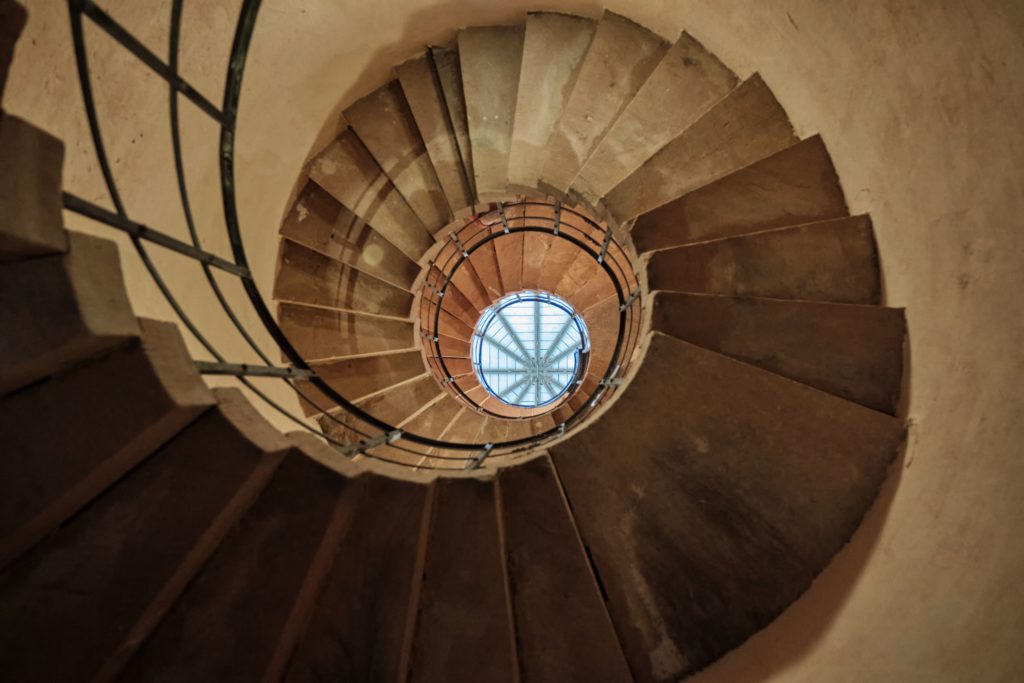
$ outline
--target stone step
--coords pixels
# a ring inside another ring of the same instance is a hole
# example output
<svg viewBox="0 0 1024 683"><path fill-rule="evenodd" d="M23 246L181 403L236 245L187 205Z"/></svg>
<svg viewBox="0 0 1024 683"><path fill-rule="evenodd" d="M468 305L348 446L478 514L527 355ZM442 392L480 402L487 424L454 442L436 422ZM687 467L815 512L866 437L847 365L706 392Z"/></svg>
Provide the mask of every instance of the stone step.
<svg viewBox="0 0 1024 683"><path fill-rule="evenodd" d="M302 303L332 308L405 318L410 315L414 297L411 293L290 240L281 240L277 261L278 266L275 276L273 294L275 300Z"/></svg>
<svg viewBox="0 0 1024 683"><path fill-rule="evenodd" d="M318 594L329 561L337 551L336 545L341 528L351 523L347 501L341 500L346 488L357 485L306 457L298 448L292 448L262 494L196 577L123 672L124 680L174 679L179 680L278 680L287 661L311 606L302 593Z"/></svg>
<svg viewBox="0 0 1024 683"><path fill-rule="evenodd" d="M364 221L339 203L316 183L308 181L283 222L280 232L282 236L334 259L406 290L412 291L419 272L419 266Z"/></svg>
<svg viewBox="0 0 1024 683"><path fill-rule="evenodd" d="M345 487L342 497L343 509L336 533L336 558L327 573L323 589L315 601L311 617L285 673L284 680L392 681L406 680L407 660L403 652L418 596L426 518L429 513L429 486L378 476L365 476Z"/></svg>
<svg viewBox="0 0 1024 683"><path fill-rule="evenodd" d="M665 146L607 194L603 203L613 218L620 223L643 214L744 167L794 145L797 140L787 116L759 75L755 75L745 81L706 113L685 131Z"/></svg>
<svg viewBox="0 0 1024 683"><path fill-rule="evenodd" d="M443 394L439 400L433 403L425 410L402 425L403 430L429 438L439 438L450 424L456 415L461 410L462 405L459 401L447 394Z"/></svg>
<svg viewBox="0 0 1024 683"><path fill-rule="evenodd" d="M347 311L319 308L290 303L280 303L278 311L278 320L282 330L305 360L310 362L385 351L395 351L412 347L415 342L412 322Z"/></svg>
<svg viewBox="0 0 1024 683"><path fill-rule="evenodd" d="M507 565L521 673L524 680L553 681L633 681L624 656L549 457L544 455L522 465L501 471L498 477L499 499L508 555Z"/></svg>
<svg viewBox="0 0 1024 683"><path fill-rule="evenodd" d="M555 238L544 254L544 259L537 280L537 286L541 291L553 292L581 251L576 245L565 239Z"/></svg>
<svg viewBox="0 0 1024 683"><path fill-rule="evenodd" d="M663 147L685 131L716 103L734 89L738 81L736 76L689 34L683 33L669 50L596 147L573 182L572 188L593 205Z"/></svg>
<svg viewBox="0 0 1024 683"><path fill-rule="evenodd" d="M69 232L69 253L0 265L0 328L6 332L0 336L0 395L52 375L84 359L104 354L138 336L140 331L126 294L116 245L111 241Z"/></svg>
<svg viewBox="0 0 1024 683"><path fill-rule="evenodd" d="M449 207L451 213L459 212L473 204L473 195L460 155L459 144L449 112L441 82L429 53L425 53L396 67L396 72L407 102Z"/></svg>
<svg viewBox="0 0 1024 683"><path fill-rule="evenodd" d="M451 285L457 288L471 304L473 308L481 312L490 306L493 300L492 295L484 283L476 267L476 263L471 259L463 262L451 275Z"/></svg>
<svg viewBox="0 0 1024 683"><path fill-rule="evenodd" d="M424 373L411 379L381 390L367 397L354 401L359 408L376 418L396 427L418 411L424 405L434 400L442 391L433 377ZM346 443L353 443L361 439L379 434L380 430L352 416L338 408L330 410L332 417L321 416L318 421L324 433Z"/></svg>
<svg viewBox="0 0 1024 683"><path fill-rule="evenodd" d="M519 79L521 86L518 90L509 160L508 183L513 187L536 188L547 153L548 141L564 109L578 68L592 40L596 26L596 21L566 14L542 12L529 14L526 19L523 55Z"/></svg>
<svg viewBox="0 0 1024 683"><path fill-rule="evenodd" d="M551 233L541 232L526 232L522 234L524 240L522 270L522 288L534 290L538 288L540 280L543 274L543 266L548 252L557 241L564 241L556 239Z"/></svg>
<svg viewBox="0 0 1024 683"><path fill-rule="evenodd" d="M522 275L524 252L524 233L513 233L506 236L495 239L493 244L495 249L502 283L506 294L515 292L524 288Z"/></svg>
<svg viewBox="0 0 1024 683"><path fill-rule="evenodd" d="M670 46L667 42L651 31L618 14L605 11L595 30L593 38L573 80L572 90L562 113L547 142L546 158L541 175L542 183L564 194L591 154L657 66Z"/></svg>
<svg viewBox="0 0 1024 683"><path fill-rule="evenodd" d="M27 22L27 13L25 9L20 3L13 0L0 0L0 103L2 98L14 52L15 45Z"/></svg>
<svg viewBox="0 0 1024 683"><path fill-rule="evenodd" d="M309 170L310 178L348 209L368 223L376 231L414 261L418 261L433 243L434 239L409 205L383 172L363 143L351 130L345 130L312 161Z"/></svg>
<svg viewBox="0 0 1024 683"><path fill-rule="evenodd" d="M473 268L485 290L491 304L504 296L507 291L502 280L500 264L498 260L495 244L493 240L482 244L471 254L470 259Z"/></svg>
<svg viewBox="0 0 1024 683"><path fill-rule="evenodd" d="M469 342L444 335L438 336L441 353L444 357L458 357L469 358L471 351Z"/></svg>
<svg viewBox="0 0 1024 683"><path fill-rule="evenodd" d="M606 273L591 255L581 250L577 249L575 257L569 265L563 272L562 277L552 291L566 300L579 312L583 311L601 301L615 294L614 285Z"/></svg>
<svg viewBox="0 0 1024 683"><path fill-rule="evenodd" d="M318 363L313 366L318 376L347 400L356 401L399 383L421 375L425 371L420 350L414 348L395 352L388 352ZM307 380L296 381L296 386L321 406L333 408L333 403ZM313 415L321 412L305 401L299 401L306 415Z"/></svg>
<svg viewBox="0 0 1024 683"><path fill-rule="evenodd" d="M395 79L348 107L343 113L346 120L375 159L381 168L430 232L435 233L452 221L452 214L400 84Z"/></svg>
<svg viewBox="0 0 1024 683"><path fill-rule="evenodd" d="M60 141L19 118L0 112L0 262L65 252L68 248L68 237L63 225L61 198L64 147ZM2 89L3 69L0 65L0 91ZM0 35L0 53L5 49ZM4 57L0 54L1 65Z"/></svg>
<svg viewBox="0 0 1024 683"><path fill-rule="evenodd" d="M820 136L815 135L788 148L640 216L632 229L633 242L639 252L728 237L782 227L849 216L843 193L829 154Z"/></svg>
<svg viewBox="0 0 1024 683"><path fill-rule="evenodd" d="M899 403L903 373L903 353L906 325L904 310L884 307L678 293L654 292L652 304L652 329L718 352L846 399L889 414L895 414Z"/></svg>
<svg viewBox="0 0 1024 683"><path fill-rule="evenodd" d="M411 682L456 681L492 682L517 680L511 617L507 600L503 549L499 533L494 482L452 479L436 481L429 529L418 613L412 642L409 678Z"/></svg>
<svg viewBox="0 0 1024 683"><path fill-rule="evenodd" d="M87 361L2 400L0 412L0 439L4 444L5 457L0 460L0 567L4 566L49 533L186 426L214 402L191 359L175 324L141 320L141 339L98 359ZM60 429L53 429L54 415L60 415Z"/></svg>
<svg viewBox="0 0 1024 683"><path fill-rule="evenodd" d="M655 290L859 304L879 304L881 294L881 286L871 222L867 215L846 218L779 229L652 252L645 255L650 290Z"/></svg>
<svg viewBox="0 0 1024 683"><path fill-rule="evenodd" d="M463 29L458 34L458 47L476 189L478 200L486 201L489 195L501 196L506 192L513 121L515 113L524 37L524 29L520 26L494 26Z"/></svg>
<svg viewBox="0 0 1024 683"><path fill-rule="evenodd" d="M263 419L237 390L216 390L217 408L210 410L112 488L3 573L0 579L0 657L5 675L14 680L78 680L114 677L158 624L188 584L266 486L290 443Z"/></svg>
<svg viewBox="0 0 1024 683"><path fill-rule="evenodd" d="M463 173L467 181L471 203L475 203L477 192L468 124L459 53L456 45L431 47L429 52L444 99L462 164Z"/></svg>
<svg viewBox="0 0 1024 683"><path fill-rule="evenodd" d="M708 664L767 624L800 595L851 536L874 499L904 437L902 421L676 339L653 332L643 363L620 397L584 430L551 447L551 454L583 538L607 593L607 603L634 676L639 680L678 680Z"/></svg>

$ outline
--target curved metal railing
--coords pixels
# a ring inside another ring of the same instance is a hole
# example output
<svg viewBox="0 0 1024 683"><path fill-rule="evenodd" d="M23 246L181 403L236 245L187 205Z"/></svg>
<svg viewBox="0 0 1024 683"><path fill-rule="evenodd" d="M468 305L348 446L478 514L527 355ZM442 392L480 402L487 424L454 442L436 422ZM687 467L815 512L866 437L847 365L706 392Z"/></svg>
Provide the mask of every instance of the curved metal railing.
<svg viewBox="0 0 1024 683"><path fill-rule="evenodd" d="M238 213L235 178L236 128L244 71L261 0L244 0L236 24L221 104L217 106L179 74L179 61L183 0L172 0L167 61L161 59L92 0L67 0L79 82L98 163L113 207L113 211L68 192L63 193L64 208L127 234L140 261L184 327L214 360L195 362L203 374L232 376L270 407L300 427L318 434L347 454L362 455L390 463L427 469L477 468L487 459L511 458L565 433L601 401L589 400L586 408L552 429L530 437L494 443L455 443L406 432L354 405L315 373L279 326L253 276L243 242ZM177 187L189 237L186 242L130 218L109 161L96 104L83 23L88 19L168 84L170 124ZM219 165L225 228L231 248L230 260L204 249L193 215L182 151L179 109L182 97L219 125ZM199 263L215 300L259 362L230 360L190 317L153 261L149 250L153 244ZM614 282L620 304L620 326L614 359L628 358L639 334L640 287L623 287L624 282L637 282L626 256L611 237L611 231L578 214L599 229L604 237L596 237L583 229L577 236L567 221L548 226L538 219L514 230L543 231L568 240L596 258ZM357 438L351 441L337 439L317 429L273 399L253 382L262 377L287 383L304 402ZM245 297L287 365L275 364L243 323L215 278L215 271L232 276L241 283ZM625 363L617 359L605 374L598 399L606 398L620 380ZM490 232L493 220L504 222L504 207L471 222ZM332 404L323 406L296 382L306 381ZM480 247L482 240L468 243L466 251Z"/></svg>
<svg viewBox="0 0 1024 683"><path fill-rule="evenodd" d="M479 214L460 228L449 233L437 256L428 265L428 274L420 301L420 335L428 350L427 361L434 374L451 394L476 411L507 419L507 415L490 410L468 395L446 363L439 328L446 295L457 272L470 262L472 254L489 243L523 233L545 234L567 242L592 259L613 288L619 309L618 331L614 349L594 389L579 408L563 420L558 420L558 428L563 431L580 422L613 393L628 368L628 363L639 337L641 318L640 286L628 254L615 239L610 225L603 225L579 209L565 206L559 201L526 200L508 204L499 203L490 211ZM574 397L570 391L556 405L528 417L552 411Z"/></svg>

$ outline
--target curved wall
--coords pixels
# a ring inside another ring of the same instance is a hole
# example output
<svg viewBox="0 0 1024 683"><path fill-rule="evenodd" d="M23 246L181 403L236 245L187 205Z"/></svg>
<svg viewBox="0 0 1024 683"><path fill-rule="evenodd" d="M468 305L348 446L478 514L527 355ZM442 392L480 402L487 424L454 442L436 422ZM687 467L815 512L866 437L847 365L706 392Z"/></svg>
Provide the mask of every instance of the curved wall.
<svg viewBox="0 0 1024 683"><path fill-rule="evenodd" d="M1024 597L1018 581L1024 562L1024 392L1024 329L1018 300L1024 285L1024 128L1019 121L1024 107L1024 6L1015 1L890 0L886 2L625 0L607 5L673 38L684 27L742 77L759 70L803 136L819 131L829 147L853 212L872 212L890 306L907 306L910 332L909 443L878 503L852 541L801 600L762 633L699 676L697 681L1004 681L1024 672ZM518 20L526 9L557 9L596 16L602 7L587 3L338 1L265 1L247 74L239 136L239 185L247 243L262 289L269 294L278 223L306 154L331 137L338 110L387 78L389 68L425 43L447 40L456 26ZM169 157L166 88L95 32L101 113L113 124L109 144L131 213L140 219L184 237ZM67 143L65 185L90 200L104 200L75 82L64 3L30 1L31 21L19 45L5 106L59 136ZM187 4L183 73L218 100L237 2L194 0ZM193 202L208 247L224 253L213 127L183 105ZM166 27L143 3L110 0L103 5L163 56ZM207 287L171 255L158 258L179 274L174 283L192 312L209 326L223 328L223 318L206 307ZM171 316L130 255L124 259L134 304L141 315ZM235 351L241 343L226 334L223 347ZM160 19L170 11L165 0L154 14Z"/></svg>

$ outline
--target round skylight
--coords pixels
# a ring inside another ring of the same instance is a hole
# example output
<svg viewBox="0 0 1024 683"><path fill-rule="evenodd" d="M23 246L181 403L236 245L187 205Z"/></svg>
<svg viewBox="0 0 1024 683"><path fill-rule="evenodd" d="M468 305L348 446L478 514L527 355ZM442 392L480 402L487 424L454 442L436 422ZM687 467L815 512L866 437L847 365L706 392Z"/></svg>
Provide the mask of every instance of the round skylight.
<svg viewBox="0 0 1024 683"><path fill-rule="evenodd" d="M552 403L568 393L582 377L589 345L586 326L582 319L564 299L544 292L526 291L505 297L486 310L478 322L474 334L472 348L473 367L479 380L490 393L506 404L527 408L537 407Z"/></svg>

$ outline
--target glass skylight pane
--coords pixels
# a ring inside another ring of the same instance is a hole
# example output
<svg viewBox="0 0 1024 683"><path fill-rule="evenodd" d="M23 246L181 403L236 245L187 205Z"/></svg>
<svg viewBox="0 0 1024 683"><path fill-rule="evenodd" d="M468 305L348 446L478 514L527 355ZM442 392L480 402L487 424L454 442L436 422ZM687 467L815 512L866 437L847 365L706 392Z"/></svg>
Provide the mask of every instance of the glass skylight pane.
<svg viewBox="0 0 1024 683"><path fill-rule="evenodd" d="M536 407L555 401L570 391L581 369L582 354L590 348L585 324L568 303L559 297L544 292L521 292L498 301L482 315L474 333L472 352L473 365L479 380L489 392L507 404L525 407Z"/></svg>

